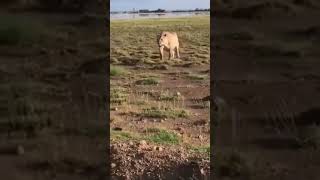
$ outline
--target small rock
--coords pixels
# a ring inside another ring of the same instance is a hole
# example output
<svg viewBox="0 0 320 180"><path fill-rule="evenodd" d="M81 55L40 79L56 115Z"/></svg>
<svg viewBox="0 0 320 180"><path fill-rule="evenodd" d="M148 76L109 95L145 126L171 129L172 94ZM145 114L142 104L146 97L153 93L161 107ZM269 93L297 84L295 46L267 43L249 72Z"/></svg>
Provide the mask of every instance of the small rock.
<svg viewBox="0 0 320 180"><path fill-rule="evenodd" d="M133 146L134 144L131 140L129 143L130 146Z"/></svg>
<svg viewBox="0 0 320 180"><path fill-rule="evenodd" d="M24 147L22 145L18 145L16 150L18 155L23 155L25 152Z"/></svg>
<svg viewBox="0 0 320 180"><path fill-rule="evenodd" d="M120 127L116 127L112 129L115 131L122 131L122 128Z"/></svg>
<svg viewBox="0 0 320 180"><path fill-rule="evenodd" d="M148 143L144 140L142 140L139 142L139 146L146 146L147 144Z"/></svg>
<svg viewBox="0 0 320 180"><path fill-rule="evenodd" d="M116 107L110 109L113 111L118 111L118 108Z"/></svg>
<svg viewBox="0 0 320 180"><path fill-rule="evenodd" d="M127 148L127 144L123 143L123 145L122 143L120 147L125 148Z"/></svg>
<svg viewBox="0 0 320 180"><path fill-rule="evenodd" d="M161 151L159 152L163 151L163 148L162 147L157 147L156 150Z"/></svg>
<svg viewBox="0 0 320 180"><path fill-rule="evenodd" d="M48 50L45 48L41 48L40 50L40 54L48 54Z"/></svg>
<svg viewBox="0 0 320 180"><path fill-rule="evenodd" d="M204 138L202 137L204 136L200 135L197 137L201 140Z"/></svg>
<svg viewBox="0 0 320 180"><path fill-rule="evenodd" d="M183 128L179 127L175 130L182 131L183 131Z"/></svg>
<svg viewBox="0 0 320 180"><path fill-rule="evenodd" d="M184 134L184 129L181 127L179 127L175 130L179 131L180 136L182 134Z"/></svg>
<svg viewBox="0 0 320 180"><path fill-rule="evenodd" d="M181 93L180 92L176 92L176 94L177 96L181 96Z"/></svg>
<svg viewBox="0 0 320 180"><path fill-rule="evenodd" d="M116 164L115 163L111 163L111 168L115 168L116 166Z"/></svg>
<svg viewBox="0 0 320 180"><path fill-rule="evenodd" d="M204 175L205 175L205 172L203 168L201 168L200 171L201 174Z"/></svg>

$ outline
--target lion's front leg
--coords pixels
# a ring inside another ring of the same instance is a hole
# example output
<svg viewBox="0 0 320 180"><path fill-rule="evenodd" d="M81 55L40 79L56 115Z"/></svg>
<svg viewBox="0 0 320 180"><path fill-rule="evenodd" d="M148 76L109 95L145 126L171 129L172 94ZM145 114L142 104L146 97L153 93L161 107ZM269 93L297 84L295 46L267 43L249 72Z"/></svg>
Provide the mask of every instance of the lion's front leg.
<svg viewBox="0 0 320 180"><path fill-rule="evenodd" d="M163 55L164 51L163 53L164 49L164 47L162 46L159 48L160 52L160 59L163 60L164 58L164 53Z"/></svg>
<svg viewBox="0 0 320 180"><path fill-rule="evenodd" d="M170 49L170 59L168 60L173 59L174 59L175 53L174 54L174 49Z"/></svg>

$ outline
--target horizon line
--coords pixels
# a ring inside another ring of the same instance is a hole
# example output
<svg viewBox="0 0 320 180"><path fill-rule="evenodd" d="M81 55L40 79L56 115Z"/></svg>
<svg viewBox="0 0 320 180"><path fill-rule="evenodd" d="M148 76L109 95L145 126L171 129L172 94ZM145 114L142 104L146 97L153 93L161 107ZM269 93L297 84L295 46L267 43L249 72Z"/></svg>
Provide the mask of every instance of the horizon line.
<svg viewBox="0 0 320 180"><path fill-rule="evenodd" d="M133 8L130 10L110 10L110 12L116 12L131 11L135 11L144 10L155 11L161 9L159 10L172 11L182 11L189 10L187 11L192 10L197 10L195 9L203 10L207 10L211 8L209 7L207 8L201 8L185 9L164 9L160 8L152 9L145 8L139 9Z"/></svg>

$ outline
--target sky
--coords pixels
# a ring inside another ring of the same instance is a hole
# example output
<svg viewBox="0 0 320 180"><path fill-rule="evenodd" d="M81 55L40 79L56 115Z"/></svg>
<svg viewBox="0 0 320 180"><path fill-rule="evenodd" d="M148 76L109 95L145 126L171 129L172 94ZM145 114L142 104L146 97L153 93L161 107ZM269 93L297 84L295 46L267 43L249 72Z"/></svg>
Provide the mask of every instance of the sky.
<svg viewBox="0 0 320 180"><path fill-rule="evenodd" d="M145 9L154 10L159 8L167 10L187 9L204 8L210 8L210 0L111 0L110 3L110 10L113 11L126 11L131 10L134 8L137 10L141 9Z"/></svg>

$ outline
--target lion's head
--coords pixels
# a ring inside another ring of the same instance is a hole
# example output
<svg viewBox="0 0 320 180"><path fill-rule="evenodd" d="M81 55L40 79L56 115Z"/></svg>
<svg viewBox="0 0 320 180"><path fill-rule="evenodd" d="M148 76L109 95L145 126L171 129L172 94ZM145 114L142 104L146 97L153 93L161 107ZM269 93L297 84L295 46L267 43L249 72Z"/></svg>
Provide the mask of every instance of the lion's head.
<svg viewBox="0 0 320 180"><path fill-rule="evenodd" d="M159 43L159 47L164 46L168 46L169 43L172 37L171 38L171 33L167 32L162 32L160 35L158 45Z"/></svg>

